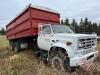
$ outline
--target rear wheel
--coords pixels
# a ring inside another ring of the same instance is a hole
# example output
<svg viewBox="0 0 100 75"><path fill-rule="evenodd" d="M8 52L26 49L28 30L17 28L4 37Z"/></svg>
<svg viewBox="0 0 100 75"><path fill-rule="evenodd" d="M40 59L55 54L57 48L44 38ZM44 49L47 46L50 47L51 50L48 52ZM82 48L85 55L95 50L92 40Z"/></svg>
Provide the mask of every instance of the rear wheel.
<svg viewBox="0 0 100 75"><path fill-rule="evenodd" d="M20 43L19 42L15 42L14 47L14 49L15 53L19 52L21 50Z"/></svg>
<svg viewBox="0 0 100 75"><path fill-rule="evenodd" d="M9 41L10 46L10 50L14 50L14 42L13 41Z"/></svg>
<svg viewBox="0 0 100 75"><path fill-rule="evenodd" d="M67 53L64 52L63 49L59 48L56 50L52 50L54 51L50 52L49 59L49 64L51 67L52 68L56 71L66 71L70 72L71 70L70 63L69 62L69 58L67 54Z"/></svg>

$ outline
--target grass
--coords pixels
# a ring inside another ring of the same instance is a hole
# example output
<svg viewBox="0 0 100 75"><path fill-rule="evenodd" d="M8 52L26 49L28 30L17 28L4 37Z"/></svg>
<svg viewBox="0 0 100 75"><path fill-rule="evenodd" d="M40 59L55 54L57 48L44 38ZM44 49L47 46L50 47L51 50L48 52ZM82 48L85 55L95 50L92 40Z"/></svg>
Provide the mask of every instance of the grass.
<svg viewBox="0 0 100 75"><path fill-rule="evenodd" d="M7 39L4 35L0 35L0 50L4 49L8 47L9 43Z"/></svg>
<svg viewBox="0 0 100 75"><path fill-rule="evenodd" d="M1 58L0 65L0 74L3 75L17 75L15 74L19 75L21 75L19 74L24 75L28 75L28 73L32 75L32 73L35 73L36 71L35 67L37 64L37 62L35 58L33 57L32 56L32 51L28 52L30 51L28 51L24 52L22 54L22 52L18 54L14 54L12 51L11 55L7 55L9 54L5 55L6 57ZM24 74L21 73L26 73Z"/></svg>
<svg viewBox="0 0 100 75"><path fill-rule="evenodd" d="M49 66L44 65L42 61L34 55L34 51L33 50L29 50L23 51L17 54L16 54L12 51L11 50L8 54L8 49L7 51L9 44L5 36L0 36L0 75L100 75L100 58L98 58L98 62L96 62L93 64L93 68L92 66L90 71L85 71L82 69L76 71L70 74L71 73L59 72L55 72L49 68L47 67ZM100 49L100 44L98 44L97 48Z"/></svg>

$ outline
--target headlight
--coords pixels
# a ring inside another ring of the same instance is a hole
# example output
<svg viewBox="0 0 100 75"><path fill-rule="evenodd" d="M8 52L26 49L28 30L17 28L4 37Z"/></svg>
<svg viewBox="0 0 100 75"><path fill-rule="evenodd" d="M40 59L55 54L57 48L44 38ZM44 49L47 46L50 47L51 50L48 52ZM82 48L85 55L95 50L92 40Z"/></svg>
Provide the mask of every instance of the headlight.
<svg viewBox="0 0 100 75"><path fill-rule="evenodd" d="M79 48L83 47L83 46L82 42L79 42L78 44Z"/></svg>

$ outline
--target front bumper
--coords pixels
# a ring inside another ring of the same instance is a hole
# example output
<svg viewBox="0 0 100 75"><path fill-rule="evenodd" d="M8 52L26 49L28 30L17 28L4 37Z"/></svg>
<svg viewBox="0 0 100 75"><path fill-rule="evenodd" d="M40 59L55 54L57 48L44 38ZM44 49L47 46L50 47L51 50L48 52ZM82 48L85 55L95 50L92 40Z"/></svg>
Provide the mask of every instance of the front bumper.
<svg viewBox="0 0 100 75"><path fill-rule="evenodd" d="M96 52L92 52L88 54L80 56L76 56L72 58L70 58L70 65L71 67L80 66L84 64L89 60L94 61L98 56L98 51L94 51Z"/></svg>

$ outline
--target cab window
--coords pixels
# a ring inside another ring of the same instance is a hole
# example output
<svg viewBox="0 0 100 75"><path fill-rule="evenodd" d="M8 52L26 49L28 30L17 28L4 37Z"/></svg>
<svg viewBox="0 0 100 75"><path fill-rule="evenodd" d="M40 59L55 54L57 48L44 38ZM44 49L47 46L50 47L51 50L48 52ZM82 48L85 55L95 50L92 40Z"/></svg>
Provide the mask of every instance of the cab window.
<svg viewBox="0 0 100 75"><path fill-rule="evenodd" d="M51 28L48 24L47 26L43 26L42 29L42 33L45 34L51 34Z"/></svg>

